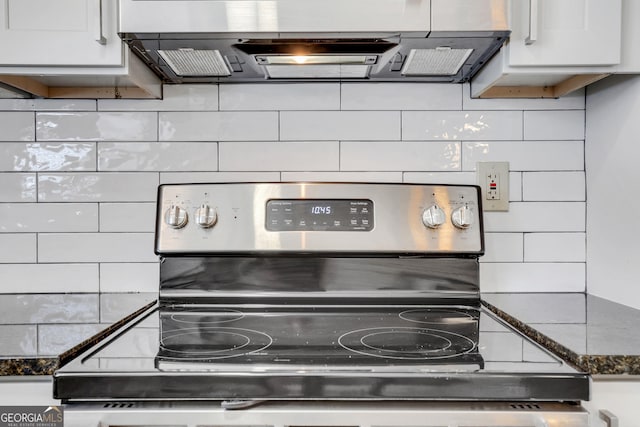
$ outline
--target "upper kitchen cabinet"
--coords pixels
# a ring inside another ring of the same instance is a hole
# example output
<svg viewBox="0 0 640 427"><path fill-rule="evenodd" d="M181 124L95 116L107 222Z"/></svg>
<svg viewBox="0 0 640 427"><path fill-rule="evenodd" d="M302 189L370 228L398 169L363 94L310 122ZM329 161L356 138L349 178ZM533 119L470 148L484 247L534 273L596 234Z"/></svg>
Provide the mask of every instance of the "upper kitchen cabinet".
<svg viewBox="0 0 640 427"><path fill-rule="evenodd" d="M640 3L636 0L512 0L509 4L509 14L511 33L510 39L473 79L471 89L473 97L558 97L596 81L612 73L631 72L640 72L640 56L636 46L640 39L640 31L631 17L640 15Z"/></svg>
<svg viewBox="0 0 640 427"><path fill-rule="evenodd" d="M41 97L159 97L162 89L158 78L134 56L118 36L118 0L0 0L0 43L2 50L0 57L0 82Z"/></svg>

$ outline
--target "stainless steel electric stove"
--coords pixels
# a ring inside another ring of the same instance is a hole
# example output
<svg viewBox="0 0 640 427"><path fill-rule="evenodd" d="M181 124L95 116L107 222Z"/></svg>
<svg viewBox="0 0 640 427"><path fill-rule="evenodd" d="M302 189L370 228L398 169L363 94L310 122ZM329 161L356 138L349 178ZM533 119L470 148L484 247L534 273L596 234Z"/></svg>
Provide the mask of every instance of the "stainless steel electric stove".
<svg viewBox="0 0 640 427"><path fill-rule="evenodd" d="M105 333L54 374L55 396L67 403L67 412L80 424L98 418L103 425L247 425L308 425L300 413L313 414L313 425L340 425L374 424L376 418L394 412L395 416L383 425L411 425L417 415L423 426L485 425L500 426L550 425L585 426L587 417L578 402L589 398L589 379L494 317L481 307L478 258L484 253L482 209L477 186L378 184L265 183L164 185L159 188L155 249L160 258L159 301Z"/></svg>

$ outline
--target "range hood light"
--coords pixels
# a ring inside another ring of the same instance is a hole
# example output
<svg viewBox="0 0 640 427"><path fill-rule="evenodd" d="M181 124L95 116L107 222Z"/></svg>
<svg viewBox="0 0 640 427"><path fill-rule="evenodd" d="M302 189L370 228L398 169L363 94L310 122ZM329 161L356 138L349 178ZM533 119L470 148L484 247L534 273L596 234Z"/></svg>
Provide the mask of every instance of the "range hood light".
<svg viewBox="0 0 640 427"><path fill-rule="evenodd" d="M348 64L369 65L375 64L377 59L377 55L258 55L255 60L262 65L344 65Z"/></svg>

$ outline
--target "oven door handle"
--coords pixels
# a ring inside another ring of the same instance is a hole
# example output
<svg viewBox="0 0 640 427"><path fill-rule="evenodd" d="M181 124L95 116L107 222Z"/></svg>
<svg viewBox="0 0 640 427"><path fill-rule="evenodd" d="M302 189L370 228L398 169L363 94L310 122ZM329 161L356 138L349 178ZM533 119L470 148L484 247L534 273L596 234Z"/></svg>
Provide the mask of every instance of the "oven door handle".
<svg viewBox="0 0 640 427"><path fill-rule="evenodd" d="M614 414L607 410L603 409L604 410L599 410L599 418L605 422L607 426L608 427L617 427L619 426L618 417L614 415Z"/></svg>

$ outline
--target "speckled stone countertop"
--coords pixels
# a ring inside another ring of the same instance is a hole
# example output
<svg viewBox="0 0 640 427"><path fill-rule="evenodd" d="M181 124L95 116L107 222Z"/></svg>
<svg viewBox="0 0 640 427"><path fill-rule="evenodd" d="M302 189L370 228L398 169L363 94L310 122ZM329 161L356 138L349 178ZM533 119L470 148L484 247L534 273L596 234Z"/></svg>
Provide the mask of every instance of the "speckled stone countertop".
<svg viewBox="0 0 640 427"><path fill-rule="evenodd" d="M4 294L0 295L0 376L51 375L59 363L59 355L71 349L145 305L156 300L158 294L150 293L126 294Z"/></svg>
<svg viewBox="0 0 640 427"><path fill-rule="evenodd" d="M492 294L484 293L482 297L483 303L487 308L535 341L585 372L593 374L625 374L640 375L640 311L635 309L594 296L580 293L559 293Z"/></svg>

